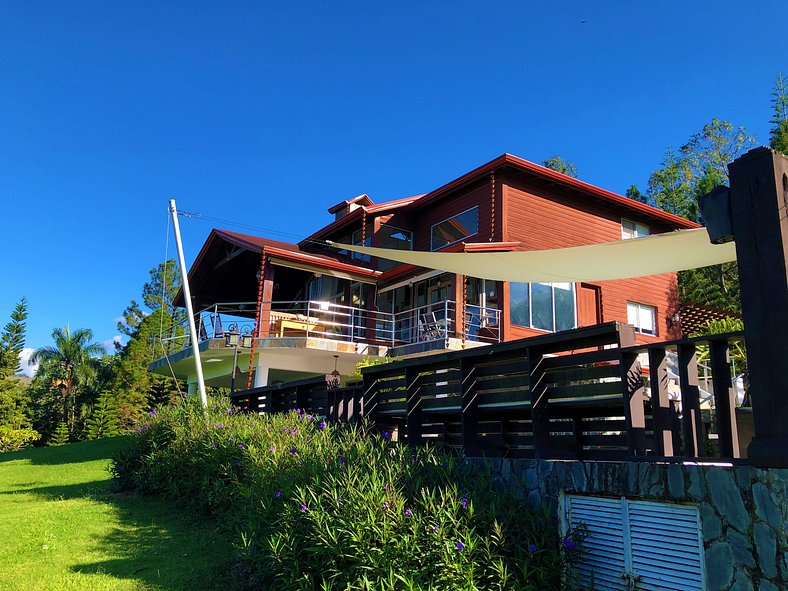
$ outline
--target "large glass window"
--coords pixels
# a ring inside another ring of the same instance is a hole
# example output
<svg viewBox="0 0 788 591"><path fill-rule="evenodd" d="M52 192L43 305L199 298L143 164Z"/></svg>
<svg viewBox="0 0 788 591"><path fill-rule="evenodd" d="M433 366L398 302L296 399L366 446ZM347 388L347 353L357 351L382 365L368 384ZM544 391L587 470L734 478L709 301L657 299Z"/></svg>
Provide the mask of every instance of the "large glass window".
<svg viewBox="0 0 788 591"><path fill-rule="evenodd" d="M478 205L439 223L432 226L431 237L431 250L435 251L473 235L478 234Z"/></svg>
<svg viewBox="0 0 788 591"><path fill-rule="evenodd" d="M574 283L523 283L511 282L510 287L510 311L511 323L515 325L534 328L547 331L558 331L571 329L576 327L576 311L574 287Z"/></svg>
<svg viewBox="0 0 788 591"><path fill-rule="evenodd" d="M382 223L375 237L377 247L401 250L412 250L413 236L411 231L401 229ZM378 269L382 271L389 269L400 264L394 261L387 260L382 258L378 260Z"/></svg>

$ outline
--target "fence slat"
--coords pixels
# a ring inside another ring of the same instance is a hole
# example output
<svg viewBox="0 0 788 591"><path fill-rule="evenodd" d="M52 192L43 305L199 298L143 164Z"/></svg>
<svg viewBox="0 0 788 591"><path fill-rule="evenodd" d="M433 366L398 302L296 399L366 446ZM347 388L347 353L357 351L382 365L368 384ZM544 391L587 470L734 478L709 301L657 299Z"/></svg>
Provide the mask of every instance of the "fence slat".
<svg viewBox="0 0 788 591"><path fill-rule="evenodd" d="M668 367L665 348L653 348L648 350L650 378L653 427L656 450L656 455L663 456L674 456L673 437L673 429L668 388Z"/></svg>
<svg viewBox="0 0 788 591"><path fill-rule="evenodd" d="M682 408L683 454L688 457L700 457L703 453L703 429L700 406L700 395L699 391L696 348L694 343L678 345L677 349L678 353L679 372Z"/></svg>
<svg viewBox="0 0 788 591"><path fill-rule="evenodd" d="M716 420L719 437L720 453L722 458L739 458L740 454L735 411L735 394L732 385L729 351L729 346L727 340L711 339L709 344L716 415Z"/></svg>

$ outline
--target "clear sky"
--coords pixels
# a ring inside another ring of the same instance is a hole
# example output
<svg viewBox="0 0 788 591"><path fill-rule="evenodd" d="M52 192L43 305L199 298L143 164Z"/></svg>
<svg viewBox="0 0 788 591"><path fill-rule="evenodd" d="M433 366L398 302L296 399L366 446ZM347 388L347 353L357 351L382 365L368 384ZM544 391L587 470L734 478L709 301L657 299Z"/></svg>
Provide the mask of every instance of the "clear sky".
<svg viewBox="0 0 788 591"><path fill-rule="evenodd" d="M110 342L117 333L114 323L131 298L137 298L151 268L164 258L168 198L177 198L179 208L303 236L329 221L326 208L343 199L367 192L376 202L426 192L507 151L537 163L557 153L573 161L581 179L621 193L633 182L643 187L668 145L680 145L714 116L743 125L767 144L770 114L769 96L777 72L788 74L788 37L784 29L784 0L771 2L362 2L116 2L0 1L0 193L3 245L0 258L0 324L4 324L19 297L29 298L28 347L48 345L53 327L91 327L98 342ZM192 261L212 226L205 221L181 220L187 258Z"/></svg>

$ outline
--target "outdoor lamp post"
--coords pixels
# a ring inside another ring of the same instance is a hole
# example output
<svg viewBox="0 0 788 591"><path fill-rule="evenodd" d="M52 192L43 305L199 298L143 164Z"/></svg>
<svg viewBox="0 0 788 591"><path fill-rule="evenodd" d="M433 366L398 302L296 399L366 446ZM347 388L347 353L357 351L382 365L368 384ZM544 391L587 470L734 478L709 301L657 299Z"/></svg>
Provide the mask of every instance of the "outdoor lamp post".
<svg viewBox="0 0 788 591"><path fill-rule="evenodd" d="M237 363L239 340L240 334L237 329L233 330L232 328L225 333L225 343L226 347L233 347L234 349L233 364L231 382L231 393L235 392L234 391Z"/></svg>

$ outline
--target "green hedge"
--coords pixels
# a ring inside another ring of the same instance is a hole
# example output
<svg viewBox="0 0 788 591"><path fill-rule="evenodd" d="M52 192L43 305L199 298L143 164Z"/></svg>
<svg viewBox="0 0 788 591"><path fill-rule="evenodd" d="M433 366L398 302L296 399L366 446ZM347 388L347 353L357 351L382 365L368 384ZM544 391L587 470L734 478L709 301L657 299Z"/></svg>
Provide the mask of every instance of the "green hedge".
<svg viewBox="0 0 788 591"><path fill-rule="evenodd" d="M388 434L374 435L367 425L328 424L303 412L269 416L241 415L226 400L212 402L207 412L191 401L151 413L150 421L140 426L131 447L115 457L113 473L121 488L166 495L180 503L213 514L238 534L239 574L248 580L249 587L270 590L384 589L455 590L544 590L566 588L571 564L579 552L579 535L561 541L547 514L531 509L521 498L497 489L490 474L468 473L456 456L429 447L416 449L390 441Z"/></svg>

